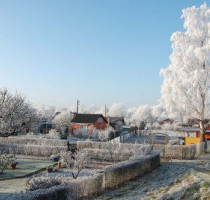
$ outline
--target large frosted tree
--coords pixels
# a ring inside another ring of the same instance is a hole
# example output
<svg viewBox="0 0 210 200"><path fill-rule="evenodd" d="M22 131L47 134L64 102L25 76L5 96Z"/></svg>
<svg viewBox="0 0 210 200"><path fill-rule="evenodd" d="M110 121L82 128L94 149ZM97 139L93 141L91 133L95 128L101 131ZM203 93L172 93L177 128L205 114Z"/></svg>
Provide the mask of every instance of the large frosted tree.
<svg viewBox="0 0 210 200"><path fill-rule="evenodd" d="M210 67L210 9L205 2L198 9L194 6L183 10L182 18L184 19L184 24L185 32L174 32L171 38L173 51L170 57L171 63L167 68L160 71L164 78L164 81L162 87L162 91L161 104L164 105L169 117L177 119L183 119L185 120L191 118L199 120L201 137L201 141L203 141L205 132L204 121L205 118L209 118L209 109L210 97L209 93L210 89L210 73L209 75Z"/></svg>
<svg viewBox="0 0 210 200"><path fill-rule="evenodd" d="M13 94L11 93L6 89L0 89L0 135L6 136L15 135L23 131L24 129L28 129L30 131L37 128L38 124L38 116L36 111L28 101L21 94L17 93Z"/></svg>

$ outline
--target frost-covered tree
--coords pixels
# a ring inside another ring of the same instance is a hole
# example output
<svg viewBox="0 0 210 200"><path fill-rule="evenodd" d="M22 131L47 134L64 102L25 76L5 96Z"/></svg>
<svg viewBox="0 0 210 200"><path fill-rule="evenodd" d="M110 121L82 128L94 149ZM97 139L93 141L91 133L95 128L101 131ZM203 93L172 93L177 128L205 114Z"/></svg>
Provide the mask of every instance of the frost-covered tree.
<svg viewBox="0 0 210 200"><path fill-rule="evenodd" d="M123 151L126 149L127 150L125 146L123 147L125 148L120 148L121 146L119 145L121 144L115 141L109 141L105 143L103 147L107 150L108 154L108 157L106 159L110 160L112 162L117 162L121 156L120 154L124 152Z"/></svg>
<svg viewBox="0 0 210 200"><path fill-rule="evenodd" d="M137 108L135 107L130 107L132 108L128 108L127 111L125 119L125 121L127 124L131 124L135 122L133 116Z"/></svg>
<svg viewBox="0 0 210 200"><path fill-rule="evenodd" d="M139 126L141 121L142 121L146 123L147 125L147 123L151 123L153 122L152 109L150 106L146 105L141 105L143 106L139 106L135 113L135 115L134 115L137 120L138 120L138 121Z"/></svg>
<svg viewBox="0 0 210 200"><path fill-rule="evenodd" d="M160 102L159 104L151 107L152 112L153 120L155 123L159 121L162 121L168 118L166 115L165 110L163 104L162 106Z"/></svg>
<svg viewBox="0 0 210 200"><path fill-rule="evenodd" d="M171 63L167 68L160 71L164 78L164 80L161 93L162 93L161 102L164 106L170 118L188 120L186 119L191 118L199 120L200 124L201 141L203 141L205 132L204 119L209 117L210 93L209 95L210 85L210 76L209 72L210 68L210 9L205 2L199 9L194 6L183 10L182 18L184 19L184 24L185 32L174 32L171 38L173 51L170 57Z"/></svg>
<svg viewBox="0 0 210 200"><path fill-rule="evenodd" d="M56 107L54 106L38 105L40 106L36 106L38 107L36 108L39 114L41 119L46 119L51 120L54 116L56 112Z"/></svg>
<svg viewBox="0 0 210 200"><path fill-rule="evenodd" d="M19 133L25 129L30 130L34 128L38 125L38 119L36 110L33 108L31 104L27 101L26 100L24 96L18 93L13 94L11 93L6 89L0 89L0 133L3 135L14 135L18 133Z"/></svg>
<svg viewBox="0 0 210 200"><path fill-rule="evenodd" d="M53 122L59 125L64 125L69 126L72 119L72 116L69 111L64 111L60 113L54 117Z"/></svg>
<svg viewBox="0 0 210 200"><path fill-rule="evenodd" d="M133 108L129 109L128 110L126 118L126 122L128 122L128 121L133 124L137 126L140 126L140 123L143 122L146 124L149 123L153 123L154 119L153 115L152 114L152 109L153 107L146 105L142 105L137 108Z"/></svg>
<svg viewBox="0 0 210 200"><path fill-rule="evenodd" d="M64 166L71 169L72 171L72 177L75 179L77 179L78 176L82 170L86 168L89 162L89 157L87 151L83 150L78 150L74 153L70 152L62 152L61 155L61 161L63 165Z"/></svg>
<svg viewBox="0 0 210 200"><path fill-rule="evenodd" d="M114 103L109 109L108 115L111 117L124 117L126 115L126 111L125 106L121 103Z"/></svg>

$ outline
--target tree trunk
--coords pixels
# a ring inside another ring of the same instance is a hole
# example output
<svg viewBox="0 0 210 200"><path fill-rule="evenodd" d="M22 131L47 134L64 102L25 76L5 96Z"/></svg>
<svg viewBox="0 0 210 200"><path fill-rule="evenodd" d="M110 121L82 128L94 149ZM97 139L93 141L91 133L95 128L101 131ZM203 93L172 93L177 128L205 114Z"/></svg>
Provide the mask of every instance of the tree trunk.
<svg viewBox="0 0 210 200"><path fill-rule="evenodd" d="M204 124L202 119L200 122L200 136L201 142L204 142L205 140L205 129Z"/></svg>
<svg viewBox="0 0 210 200"><path fill-rule="evenodd" d="M205 142L205 129L204 125L203 120L200 120L200 138L201 148L200 149L202 154L204 154L205 153L204 148L203 142Z"/></svg>

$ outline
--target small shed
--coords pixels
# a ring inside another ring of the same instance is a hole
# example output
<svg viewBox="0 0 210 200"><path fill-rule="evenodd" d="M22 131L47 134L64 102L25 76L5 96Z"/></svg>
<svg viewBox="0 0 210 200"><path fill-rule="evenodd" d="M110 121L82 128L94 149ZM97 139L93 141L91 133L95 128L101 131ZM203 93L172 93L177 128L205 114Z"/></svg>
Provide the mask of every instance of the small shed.
<svg viewBox="0 0 210 200"><path fill-rule="evenodd" d="M184 133L183 138L185 146L186 145L199 143L200 141L200 129L199 127L193 128L195 127L183 127L178 130ZM210 127L206 129L205 136L205 140L210 140Z"/></svg>
<svg viewBox="0 0 210 200"><path fill-rule="evenodd" d="M125 123L125 122L123 117L108 117L106 118L110 126L112 127L116 130L120 131L121 127L126 124Z"/></svg>

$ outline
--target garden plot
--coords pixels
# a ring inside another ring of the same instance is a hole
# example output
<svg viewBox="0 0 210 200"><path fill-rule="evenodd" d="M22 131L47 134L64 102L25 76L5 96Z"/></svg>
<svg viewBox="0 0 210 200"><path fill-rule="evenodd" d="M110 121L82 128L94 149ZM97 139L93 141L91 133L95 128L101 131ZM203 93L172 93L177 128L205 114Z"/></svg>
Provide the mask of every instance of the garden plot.
<svg viewBox="0 0 210 200"><path fill-rule="evenodd" d="M147 146L144 145L132 152L133 156L128 160L124 160L123 156L120 162L119 160L121 153L117 153L119 149L114 148L114 153L109 156L110 160L108 162L106 157L106 161L99 159L98 161L98 156L95 157L95 154L90 154L86 151L87 149L81 147L91 146L93 151L95 146L106 147L111 147L111 144L100 143L92 143L88 146L89 142L80 143L80 148L74 155L69 152L63 152L61 155L61 160L62 166L68 169L59 169L58 171L51 173L40 174L39 176L34 177L28 182L29 190L30 199L41 199L44 197L59 200L60 197L57 195L62 195L62 199L67 199L72 198L74 199L88 197L100 193L109 188L115 187L136 177L141 176L145 173L151 171L159 166L160 162L160 156L158 152L151 152L151 148L147 145ZM90 156L91 160L87 161L87 155ZM118 159L112 159L116 157L114 156L118 156ZM112 144L113 147L116 147L116 144ZM124 145L120 145L121 150ZM106 152L101 149L103 154ZM96 150L97 154L99 152L97 148Z"/></svg>
<svg viewBox="0 0 210 200"><path fill-rule="evenodd" d="M30 178L27 176L31 176L38 171L43 169L43 170L50 165L55 164L49 160L45 160L35 159L31 157L29 160L28 158L21 156L23 157L18 157L17 160L18 164L16 169L12 170L13 169L6 169L3 174L0 175L0 200L10 199L14 194L15 193L20 193L26 189L26 181Z"/></svg>
<svg viewBox="0 0 210 200"><path fill-rule="evenodd" d="M16 178L28 176L44 168L44 169L49 166L55 163L49 160L45 160L29 159L20 158L18 159L17 160L18 164L16 169L13 170L9 168L5 170L3 174L0 175L0 180ZM1 181L0 183L1 185Z"/></svg>
<svg viewBox="0 0 210 200"><path fill-rule="evenodd" d="M52 173L46 172L40 173L35 176L29 180L27 181L27 185L30 190L35 190L43 188L49 188L56 185L64 185L69 183L74 180L75 180L72 176L72 171L68 169L61 169L57 170L57 168L55 171L51 172ZM77 178L81 178L93 176L101 171L98 169L83 169L79 174Z"/></svg>
<svg viewBox="0 0 210 200"><path fill-rule="evenodd" d="M97 169L104 169L104 168L112 165L114 163L110 162L100 162L96 160L93 160L89 162L88 167L88 168Z"/></svg>
<svg viewBox="0 0 210 200"><path fill-rule="evenodd" d="M87 152L83 151L85 150L79 150L81 151L76 151L74 154L70 152L63 152L59 155L61 156L59 163L60 163L60 168L48 168L47 172L40 173L35 176L28 181L27 184L30 190L35 190L39 189L48 188L58 185L65 185L78 178L87 178L90 176L96 175L98 173L103 172L104 168L112 165L114 163L112 162L100 162L89 158Z"/></svg>
<svg viewBox="0 0 210 200"><path fill-rule="evenodd" d="M28 177L26 178L11 179L5 180L1 180L0 183L0 200L10 200L14 194L23 192L26 188L26 182L28 179Z"/></svg>
<svg viewBox="0 0 210 200"><path fill-rule="evenodd" d="M111 187L115 187L136 177L141 176L145 173L151 171L159 166L160 162L160 156L158 152L153 152L150 146L146 145L134 145L139 148L133 148L133 145L124 145L112 143L78 142L77 147L78 150L74 152L64 151L56 155L53 155L53 160L57 156L60 160L56 168L48 167L46 172L37 174L29 179L26 184L28 188L24 187L18 187L16 180L15 178L12 183L17 190L12 189L11 193L18 192L13 197L9 197L9 199L23 197L28 200L32 199L48 197L51 199L60 200L59 194L63 196L63 199L74 198L82 198L98 194ZM9 190L4 196L10 195ZM91 147L90 149L82 148L87 146ZM21 185L24 179L20 178ZM80 143L80 148L78 148L78 143Z"/></svg>
<svg viewBox="0 0 210 200"><path fill-rule="evenodd" d="M56 170L50 173L48 172L43 172L38 174L32 177L34 178L43 177L41 178L50 177L67 177L65 178L70 177L68 178L72 179L72 175L71 173L72 171L68 169L61 169L57 170L56 168ZM101 170L89 169L84 169L78 176L78 178L81 177L94 175L96 173L100 171Z"/></svg>
<svg viewBox="0 0 210 200"><path fill-rule="evenodd" d="M25 156L21 156L21 158L18 158L19 165L18 165L17 169L13 170L7 169L4 174L1 175L0 180L0 200L11 199L9 198L14 198L14 193L25 193L27 189L26 183L30 180L30 177L24 177L29 175L35 171L45 168L53 164L55 164L49 160L50 161L48 161L33 159L30 157L32 159L25 158ZM44 179L48 180L53 179L57 177L64 180L65 178L65 182L70 182L68 181L73 180L71 172L71 170L67 169L57 169L57 167L55 167L53 172L51 173L46 172L46 171L33 175L33 178L40 180L44 180ZM84 169L79 175L78 178L92 176L97 173L101 171L101 167L96 167L99 166L106 166L111 164L109 163L98 163L94 161L93 161L89 163L88 169ZM22 177L24 178L16 178L18 177Z"/></svg>
<svg viewBox="0 0 210 200"><path fill-rule="evenodd" d="M13 170L11 169L6 169L3 174L0 175L0 180L4 179L8 179L22 177L27 176L36 172L37 171L47 167L50 165L55 164L51 162L53 161L46 160L42 160L24 159L17 159L18 163L17 168Z"/></svg>

